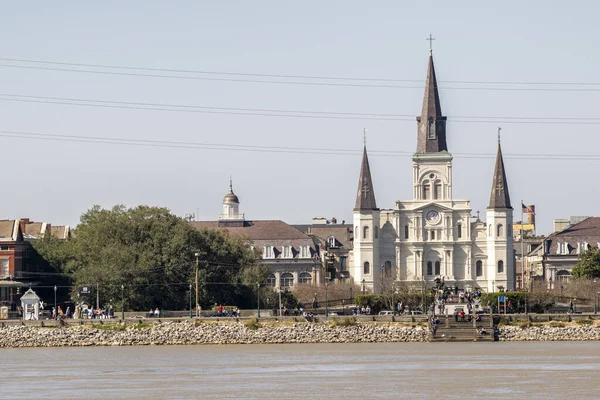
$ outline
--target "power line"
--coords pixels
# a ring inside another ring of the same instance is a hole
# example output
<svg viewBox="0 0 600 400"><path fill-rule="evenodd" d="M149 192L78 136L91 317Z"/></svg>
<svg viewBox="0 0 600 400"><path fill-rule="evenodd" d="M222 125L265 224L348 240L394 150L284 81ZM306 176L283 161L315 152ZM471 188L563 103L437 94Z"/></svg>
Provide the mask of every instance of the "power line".
<svg viewBox="0 0 600 400"><path fill-rule="evenodd" d="M249 83L284 84L294 85L317 86L372 88L418 89L424 89L423 85L415 86L396 85L386 84L362 84L346 83L324 82L308 82L298 81L242 79L225 78L190 76L155 74L150 74L130 72L87 70L68 68L49 67L22 65L0 64L0 67L53 71L82 73L108 75L144 77L208 81ZM447 90L466 90L489 91L528 91L551 92L600 92L600 88L596 89L568 88L544 88L534 87L526 88L486 87L480 87L470 86L466 87L450 86L440 86L440 88Z"/></svg>
<svg viewBox="0 0 600 400"><path fill-rule="evenodd" d="M80 67L132 70L189 74L221 75L232 76L244 76L274 78L297 79L330 80L357 81L392 82L400 82L425 83L424 79L404 79L382 78L345 77L298 75L251 73L220 71L157 68L109 65L105 64L93 64L64 62L0 57L0 61L18 62L39 64L58 65ZM448 81L437 81L442 83L463 84L487 84L510 85L561 85L584 86L599 86L600 82L560 82L538 81L478 81L450 80Z"/></svg>
<svg viewBox="0 0 600 400"><path fill-rule="evenodd" d="M8 137L22 139L61 141L83 143L91 143L170 148L179 148L213 150L258 152L263 153L281 153L323 155L335 155L354 156L362 154L360 150L346 149L293 148L285 147L246 145L236 145L213 143L164 141L143 139L128 139L111 137L89 136L81 136L45 133L40 133L4 130L0 130L0 137ZM593 161L600 160L600 154L563 154L557 153L553 154L543 153L505 153L503 158L534 160L545 160L556 161L560 160ZM376 156L401 157L412 157L414 153L405 151L377 150L369 150L370 154ZM495 153L453 153L453 155L468 159L487 159L496 157Z"/></svg>
<svg viewBox="0 0 600 400"><path fill-rule="evenodd" d="M217 114L233 115L279 117L356 120L402 121L415 122L415 116L407 114L319 111L252 108L242 108L192 105L120 101L59 97L0 93L0 101L6 101L74 106L160 111L183 112ZM534 123L545 124L561 124L594 125L600 124L600 117L546 117L524 116L455 116L450 122L455 123L530 124Z"/></svg>

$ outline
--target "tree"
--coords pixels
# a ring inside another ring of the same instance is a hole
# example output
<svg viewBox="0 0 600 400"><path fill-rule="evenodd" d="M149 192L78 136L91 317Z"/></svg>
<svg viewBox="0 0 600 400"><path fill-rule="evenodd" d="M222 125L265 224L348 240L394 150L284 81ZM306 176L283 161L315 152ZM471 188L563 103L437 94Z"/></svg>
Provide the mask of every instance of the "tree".
<svg viewBox="0 0 600 400"><path fill-rule="evenodd" d="M579 254L577 264L573 268L571 273L573 277L584 278L600 278L600 249L597 247L593 247Z"/></svg>
<svg viewBox="0 0 600 400"><path fill-rule="evenodd" d="M96 206L83 214L72 238L67 241L43 240L35 245L37 251L56 271L69 277L73 285L72 297L77 299L77 288L84 285L99 289L100 304L121 305L121 285L125 286L124 295L127 308L137 310L145 310L156 307L167 309L182 309L189 305L189 284L195 281L195 253L199 253L200 278L201 288L200 303L204 305L216 303L234 304L241 290L237 286L241 269L254 263L255 256L243 238L230 237L224 232L213 230L195 230L182 219L172 214L165 208L142 206L128 209L123 206L116 206L109 210ZM95 292L93 297L85 300L95 304Z"/></svg>

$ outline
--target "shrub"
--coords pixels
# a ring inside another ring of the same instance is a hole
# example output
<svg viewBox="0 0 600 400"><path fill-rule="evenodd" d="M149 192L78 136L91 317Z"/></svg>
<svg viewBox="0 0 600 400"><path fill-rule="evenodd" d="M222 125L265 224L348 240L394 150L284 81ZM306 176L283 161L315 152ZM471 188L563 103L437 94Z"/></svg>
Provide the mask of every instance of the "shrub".
<svg viewBox="0 0 600 400"><path fill-rule="evenodd" d="M140 321L138 324L132 326L137 329L144 329L149 328L153 325L149 323L144 323Z"/></svg>
<svg viewBox="0 0 600 400"><path fill-rule="evenodd" d="M523 329L527 328L531 326L531 323L528 321L520 321L515 325Z"/></svg>
<svg viewBox="0 0 600 400"><path fill-rule="evenodd" d="M258 320L259 319L253 318L244 323L245 327L251 330L256 330L260 328L261 326L261 325Z"/></svg>
<svg viewBox="0 0 600 400"><path fill-rule="evenodd" d="M335 326L339 326L343 327L348 326L353 326L357 324L357 322L356 318L354 318L346 317L342 319L334 318L331 325Z"/></svg>
<svg viewBox="0 0 600 400"><path fill-rule="evenodd" d="M575 321L576 324L583 325L590 325L594 322L590 319L586 318L580 318Z"/></svg>
<svg viewBox="0 0 600 400"><path fill-rule="evenodd" d="M549 324L550 327L559 328L563 328L567 325L563 322L557 321L551 321Z"/></svg>

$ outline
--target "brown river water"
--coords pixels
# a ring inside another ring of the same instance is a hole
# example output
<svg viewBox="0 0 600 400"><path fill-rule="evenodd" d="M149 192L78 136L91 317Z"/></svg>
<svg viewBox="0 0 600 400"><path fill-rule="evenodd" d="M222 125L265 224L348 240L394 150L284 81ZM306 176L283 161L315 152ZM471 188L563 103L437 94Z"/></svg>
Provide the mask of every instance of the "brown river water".
<svg viewBox="0 0 600 400"><path fill-rule="evenodd" d="M230 345L131 347L63 348L0 349L0 399L96 399L355 399L459 399L468 400L491 399L600 399L600 342L501 342L497 343L411 343L260 345Z"/></svg>

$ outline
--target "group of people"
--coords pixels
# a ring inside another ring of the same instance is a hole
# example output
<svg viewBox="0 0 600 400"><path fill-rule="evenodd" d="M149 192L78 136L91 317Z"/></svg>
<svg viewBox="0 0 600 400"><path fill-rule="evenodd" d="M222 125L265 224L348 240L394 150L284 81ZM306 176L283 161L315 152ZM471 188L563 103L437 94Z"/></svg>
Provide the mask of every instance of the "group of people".
<svg viewBox="0 0 600 400"><path fill-rule="evenodd" d="M474 319L476 323L481 321L481 316L479 313L475 312L473 315L465 313L464 310L455 310L453 314L456 323L457 322L466 322L466 321L470 322Z"/></svg>
<svg viewBox="0 0 600 400"><path fill-rule="evenodd" d="M153 318L151 317L158 318L160 317L160 311L158 307L153 310L152 308L151 308L148 313L148 318Z"/></svg>
<svg viewBox="0 0 600 400"><path fill-rule="evenodd" d="M365 315L369 315L371 314L371 310L370 306L366 305L368 306L356 307L352 308L352 314L355 315L361 315L359 314Z"/></svg>
<svg viewBox="0 0 600 400"><path fill-rule="evenodd" d="M81 316L82 318L97 319L109 319L114 318L114 310L111 304L102 308L97 308L95 309L91 306L82 309Z"/></svg>
<svg viewBox="0 0 600 400"><path fill-rule="evenodd" d="M51 319L55 320L60 319L67 319L72 318L70 307L68 306L64 312L63 311L60 305L56 308L54 307L52 308Z"/></svg>

